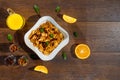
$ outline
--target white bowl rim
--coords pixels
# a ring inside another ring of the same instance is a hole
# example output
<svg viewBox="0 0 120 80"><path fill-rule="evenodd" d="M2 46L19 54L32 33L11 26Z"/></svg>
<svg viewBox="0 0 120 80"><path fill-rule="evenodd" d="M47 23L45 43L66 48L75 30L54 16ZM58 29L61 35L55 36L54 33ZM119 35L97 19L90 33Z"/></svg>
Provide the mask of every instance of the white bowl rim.
<svg viewBox="0 0 120 80"><path fill-rule="evenodd" d="M26 45L36 53L41 60L46 61L52 60L62 48L66 46L69 42L69 35L67 31L65 30L58 24L57 23L52 17L48 16L44 16L40 18L35 24L24 36L24 41ZM34 47L32 43L29 39L28 37L33 29L34 30L35 30L43 23L47 21L49 21L54 25L61 31L59 32L62 32L64 36L64 40L62 41L61 42L49 55L45 55L41 52L39 51L37 47Z"/></svg>

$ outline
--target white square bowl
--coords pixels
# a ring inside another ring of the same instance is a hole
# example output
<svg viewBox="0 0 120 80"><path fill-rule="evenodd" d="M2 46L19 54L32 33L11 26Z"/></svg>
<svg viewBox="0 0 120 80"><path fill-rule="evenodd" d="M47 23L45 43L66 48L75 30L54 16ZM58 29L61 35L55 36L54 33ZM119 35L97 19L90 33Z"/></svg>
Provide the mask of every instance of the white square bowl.
<svg viewBox="0 0 120 80"><path fill-rule="evenodd" d="M56 22L52 17L48 16L44 16L40 18L36 23L24 36L24 40L26 45L36 53L41 60L46 61L52 60L62 48L66 46L69 42L69 35L67 31L65 30L58 24ZM59 44L49 55L44 55L40 50L39 52L38 48L33 45L33 43L29 40L29 36L32 31L37 29L40 25L46 22L47 21L48 21L52 23L55 27L59 29L59 31L63 34L64 38Z"/></svg>

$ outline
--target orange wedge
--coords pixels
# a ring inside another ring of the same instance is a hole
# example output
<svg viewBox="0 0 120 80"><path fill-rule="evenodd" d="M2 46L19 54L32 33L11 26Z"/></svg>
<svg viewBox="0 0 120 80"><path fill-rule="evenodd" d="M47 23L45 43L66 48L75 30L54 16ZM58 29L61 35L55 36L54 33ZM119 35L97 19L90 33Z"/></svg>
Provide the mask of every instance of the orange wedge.
<svg viewBox="0 0 120 80"><path fill-rule="evenodd" d="M84 44L80 44L76 46L75 49L75 55L78 57L76 58L83 59L87 59L90 55L90 49L88 45Z"/></svg>
<svg viewBox="0 0 120 80"><path fill-rule="evenodd" d="M48 70L45 66L39 65L35 67L34 70L35 71L41 72L47 74L48 74Z"/></svg>
<svg viewBox="0 0 120 80"><path fill-rule="evenodd" d="M67 22L68 23L74 23L78 20L76 18L69 16L65 14L63 14L63 20Z"/></svg>

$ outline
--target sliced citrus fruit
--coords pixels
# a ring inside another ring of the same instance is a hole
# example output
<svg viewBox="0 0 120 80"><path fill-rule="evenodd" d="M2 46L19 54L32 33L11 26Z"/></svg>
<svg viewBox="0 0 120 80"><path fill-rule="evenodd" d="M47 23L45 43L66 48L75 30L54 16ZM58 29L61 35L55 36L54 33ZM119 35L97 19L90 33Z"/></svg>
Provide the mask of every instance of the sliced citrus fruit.
<svg viewBox="0 0 120 80"><path fill-rule="evenodd" d="M75 49L75 55L78 57L76 58L83 59L87 59L90 55L90 49L88 45L84 44L80 44L76 46Z"/></svg>
<svg viewBox="0 0 120 80"><path fill-rule="evenodd" d="M69 23L74 23L78 20L76 18L69 16L65 14L63 14L63 20Z"/></svg>
<svg viewBox="0 0 120 80"><path fill-rule="evenodd" d="M47 74L48 74L48 70L45 66L39 65L35 67L34 70L35 71L41 72Z"/></svg>

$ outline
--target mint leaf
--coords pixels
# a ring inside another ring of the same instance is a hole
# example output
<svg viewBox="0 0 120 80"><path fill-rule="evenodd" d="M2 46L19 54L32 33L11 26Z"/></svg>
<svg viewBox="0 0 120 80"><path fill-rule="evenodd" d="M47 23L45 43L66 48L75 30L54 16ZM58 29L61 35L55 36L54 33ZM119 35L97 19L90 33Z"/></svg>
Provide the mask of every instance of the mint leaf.
<svg viewBox="0 0 120 80"><path fill-rule="evenodd" d="M8 34L7 37L8 41L12 41L13 39L12 35L10 34Z"/></svg>
<svg viewBox="0 0 120 80"><path fill-rule="evenodd" d="M45 43L47 47L49 45L49 41L48 41L46 42Z"/></svg>
<svg viewBox="0 0 120 80"><path fill-rule="evenodd" d="M44 28L40 28L40 31L41 33L44 32Z"/></svg>
<svg viewBox="0 0 120 80"><path fill-rule="evenodd" d="M39 5L34 5L33 7L36 13L39 14L40 14L40 10L38 6Z"/></svg>
<svg viewBox="0 0 120 80"><path fill-rule="evenodd" d="M67 54L64 52L62 52L62 56L65 61L67 58Z"/></svg>
<svg viewBox="0 0 120 80"><path fill-rule="evenodd" d="M55 9L56 12L60 12L61 9L60 6L57 6Z"/></svg>
<svg viewBox="0 0 120 80"><path fill-rule="evenodd" d="M73 32L73 35L76 37L78 37L78 33L77 32Z"/></svg>
<svg viewBox="0 0 120 80"><path fill-rule="evenodd" d="M48 35L52 38L54 38L54 35L52 34Z"/></svg>

